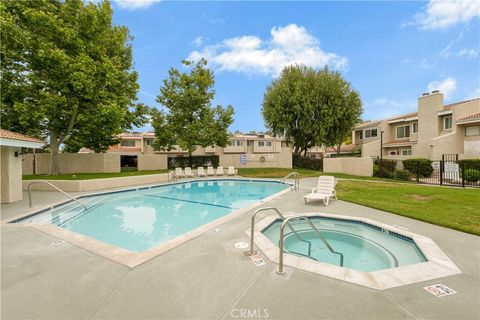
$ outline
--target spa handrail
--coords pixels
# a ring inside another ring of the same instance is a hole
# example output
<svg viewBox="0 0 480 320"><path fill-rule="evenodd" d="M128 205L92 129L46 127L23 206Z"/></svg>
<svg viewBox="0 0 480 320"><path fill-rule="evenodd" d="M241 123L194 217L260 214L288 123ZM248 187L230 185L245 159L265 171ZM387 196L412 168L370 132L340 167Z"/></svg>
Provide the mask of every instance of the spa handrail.
<svg viewBox="0 0 480 320"><path fill-rule="evenodd" d="M277 273L282 275L285 274L283 269L284 265L283 261L284 251L284 231L285 225L289 224L289 220L300 219L305 219L309 225L317 234L329 250L332 253L340 256L340 266L344 267L343 266L344 257L342 253L335 251L329 244L320 232L314 225L307 216L303 215L294 215L296 216L291 216L286 219L282 224L280 228L279 257L279 265Z"/></svg>
<svg viewBox="0 0 480 320"><path fill-rule="evenodd" d="M257 209L252 215L251 218L251 232L250 245L250 249L248 253L248 255L253 255L257 253L254 249L254 237L255 229L254 231L255 225L255 218L258 213L263 211L272 210L276 212L278 216L282 219L282 222L285 221L285 217L283 215L277 208L273 207L265 207ZM307 242L309 241L302 240L297 233L290 224L288 224L290 228L292 231L300 241L303 241Z"/></svg>
<svg viewBox="0 0 480 320"><path fill-rule="evenodd" d="M77 199L73 196L69 194L57 187L51 183L47 181L41 180L37 181L34 181L29 183L27 189L28 193L29 205L30 209L32 207L31 190L31 186L34 184L42 184L40 183L46 184L55 189L72 200L76 202L85 208L86 211L88 209L85 204L84 204Z"/></svg>
<svg viewBox="0 0 480 320"><path fill-rule="evenodd" d="M287 182L285 181L290 177L294 177L294 190L298 190L300 186L299 178L299 173L297 172L291 172L288 174L279 181L283 182Z"/></svg>

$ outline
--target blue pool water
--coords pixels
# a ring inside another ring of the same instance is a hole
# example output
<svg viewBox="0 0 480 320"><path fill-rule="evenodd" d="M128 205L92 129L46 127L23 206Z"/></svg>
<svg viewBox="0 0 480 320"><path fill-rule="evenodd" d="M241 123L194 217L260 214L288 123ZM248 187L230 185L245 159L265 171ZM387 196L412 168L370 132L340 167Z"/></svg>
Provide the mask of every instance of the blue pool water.
<svg viewBox="0 0 480 320"><path fill-rule="evenodd" d="M50 223L58 226L128 250L134 252L141 252L185 233L246 206L286 189L291 186L283 183L266 181L232 180L204 180L206 181L188 182L129 191L85 197L78 199L87 205L87 210L75 202L71 202L20 221L21 222Z"/></svg>
<svg viewBox="0 0 480 320"><path fill-rule="evenodd" d="M427 261L412 239L385 231L376 226L354 222L350 220L332 219L317 217L312 217L311 221L318 229L334 251L342 253L344 257L344 267L367 272L398 267ZM330 252L318 235L302 220L290 222L297 233L297 238L286 225L284 247L286 252L299 256L339 266L340 262L340 256ZM280 239L279 230L281 222L277 221L262 231L264 235L277 245Z"/></svg>

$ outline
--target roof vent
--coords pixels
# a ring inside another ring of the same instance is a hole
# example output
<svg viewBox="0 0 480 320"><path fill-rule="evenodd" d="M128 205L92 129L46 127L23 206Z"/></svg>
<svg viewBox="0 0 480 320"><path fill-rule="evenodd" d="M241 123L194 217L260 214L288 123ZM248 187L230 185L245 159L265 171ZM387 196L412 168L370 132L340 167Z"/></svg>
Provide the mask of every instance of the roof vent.
<svg viewBox="0 0 480 320"><path fill-rule="evenodd" d="M422 96L428 96L430 94L427 92L425 93L423 93Z"/></svg>
<svg viewBox="0 0 480 320"><path fill-rule="evenodd" d="M432 94L437 93L439 93L439 90L436 90L432 91Z"/></svg>

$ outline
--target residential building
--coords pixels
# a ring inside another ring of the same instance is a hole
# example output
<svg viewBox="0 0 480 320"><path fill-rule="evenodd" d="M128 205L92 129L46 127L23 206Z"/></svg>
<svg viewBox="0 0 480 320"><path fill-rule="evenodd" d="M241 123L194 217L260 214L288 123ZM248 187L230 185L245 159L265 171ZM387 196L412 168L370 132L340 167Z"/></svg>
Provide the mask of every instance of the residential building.
<svg viewBox="0 0 480 320"><path fill-rule="evenodd" d="M443 101L445 96L437 90L431 93L424 93L418 100L418 111L381 120L368 122L356 126L352 134L352 143L361 146L362 157L378 157L382 151L382 157L399 159L408 158L428 158L432 160L440 160L444 154L458 154L460 159L465 158L480 158L480 98L472 99L445 105ZM383 131L383 140L380 139Z"/></svg>

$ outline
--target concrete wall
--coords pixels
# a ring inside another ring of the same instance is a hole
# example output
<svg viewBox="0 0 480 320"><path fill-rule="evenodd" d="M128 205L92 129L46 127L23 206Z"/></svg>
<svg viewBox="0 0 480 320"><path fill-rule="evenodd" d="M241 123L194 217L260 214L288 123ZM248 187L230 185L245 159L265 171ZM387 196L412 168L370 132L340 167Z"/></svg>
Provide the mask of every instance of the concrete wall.
<svg viewBox="0 0 480 320"><path fill-rule="evenodd" d="M278 153L274 154L270 153L265 154L246 154L246 164L241 164L240 161L241 154L222 154L219 156L220 160L220 165L225 167L229 166L233 166L236 168L265 168L269 167L286 168L292 168L292 153ZM262 157L264 160L262 163Z"/></svg>
<svg viewBox="0 0 480 320"><path fill-rule="evenodd" d="M373 162L372 158L368 157L360 157L362 158L354 157L347 157L343 158L323 158L323 172L342 173L355 175L362 176L373 176Z"/></svg>
<svg viewBox="0 0 480 320"><path fill-rule="evenodd" d="M0 179L1 183L0 192L1 203L9 203L17 201L22 200L22 161L20 157L15 157L15 152L20 151L20 148L2 146L0 152Z"/></svg>
<svg viewBox="0 0 480 320"><path fill-rule="evenodd" d="M112 153L61 153L59 156L59 170L60 174L81 173L92 173L115 172L120 172L120 155ZM50 153L39 153L35 155L36 159L36 174L48 174L50 169ZM23 174L33 174L33 154L27 154L23 163Z"/></svg>
<svg viewBox="0 0 480 320"><path fill-rule="evenodd" d="M90 191L133 186L140 185L163 183L169 181L169 175L165 173L166 174L158 174L110 178L102 179L80 180L46 180L48 181L61 189L68 192ZM36 184L31 187L32 190L52 190L54 189L45 184ZM23 190L27 190L28 184L31 182L37 180L23 180Z"/></svg>
<svg viewBox="0 0 480 320"><path fill-rule="evenodd" d="M156 170L167 169L168 163L167 159L167 155L142 154L138 154L138 161L137 163L139 172L140 171L147 170Z"/></svg>
<svg viewBox="0 0 480 320"><path fill-rule="evenodd" d="M362 149L361 153L362 157L376 157L380 155L380 140L376 140L368 143L364 143L362 146Z"/></svg>

